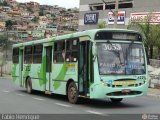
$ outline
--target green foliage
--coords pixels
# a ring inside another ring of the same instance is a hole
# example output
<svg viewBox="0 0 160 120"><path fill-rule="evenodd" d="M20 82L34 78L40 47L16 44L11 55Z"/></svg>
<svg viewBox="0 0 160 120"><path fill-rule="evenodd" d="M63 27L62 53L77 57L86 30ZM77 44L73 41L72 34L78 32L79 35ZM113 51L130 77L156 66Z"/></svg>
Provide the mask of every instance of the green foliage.
<svg viewBox="0 0 160 120"><path fill-rule="evenodd" d="M40 8L39 15L40 16L44 16L44 8Z"/></svg>
<svg viewBox="0 0 160 120"><path fill-rule="evenodd" d="M6 21L5 22L5 27L8 29L6 30L11 30L13 25L17 25L17 21L8 20Z"/></svg>
<svg viewBox="0 0 160 120"><path fill-rule="evenodd" d="M0 48L2 48L3 52L6 48L6 50L10 47L12 46L10 45L14 44L10 41L8 39L6 35L0 35Z"/></svg>
<svg viewBox="0 0 160 120"><path fill-rule="evenodd" d="M102 28L106 28L107 26L106 21L102 20L100 22L99 20L99 24L98 22L97 28L101 29Z"/></svg>
<svg viewBox="0 0 160 120"><path fill-rule="evenodd" d="M44 16L44 15L43 11L40 11L39 14L39 16Z"/></svg>
<svg viewBox="0 0 160 120"><path fill-rule="evenodd" d="M13 22L11 20L7 20L6 22L5 20L5 27L8 29L6 30L10 30L12 28Z"/></svg>
<svg viewBox="0 0 160 120"><path fill-rule="evenodd" d="M7 45L8 43L7 36L3 35L0 35L0 47L3 47Z"/></svg>
<svg viewBox="0 0 160 120"><path fill-rule="evenodd" d="M35 16L31 21L35 23L38 23L39 17L37 17Z"/></svg>
<svg viewBox="0 0 160 120"><path fill-rule="evenodd" d="M2 6L9 6L7 2L8 1L3 1Z"/></svg>
<svg viewBox="0 0 160 120"><path fill-rule="evenodd" d="M31 12L32 14L33 12L33 10L29 7L27 7L27 11Z"/></svg>
<svg viewBox="0 0 160 120"><path fill-rule="evenodd" d="M130 21L130 22L128 26L128 29L132 29L140 31L143 36L143 41L146 48L147 52L149 52L150 58L153 58L154 55L155 57L154 52L154 51L158 51L154 49L156 48L157 50L158 48L160 53L160 25L158 25L150 24L152 17L152 13L149 13L151 14L147 14L149 15L145 17L145 19L138 21L132 21L134 20Z"/></svg>

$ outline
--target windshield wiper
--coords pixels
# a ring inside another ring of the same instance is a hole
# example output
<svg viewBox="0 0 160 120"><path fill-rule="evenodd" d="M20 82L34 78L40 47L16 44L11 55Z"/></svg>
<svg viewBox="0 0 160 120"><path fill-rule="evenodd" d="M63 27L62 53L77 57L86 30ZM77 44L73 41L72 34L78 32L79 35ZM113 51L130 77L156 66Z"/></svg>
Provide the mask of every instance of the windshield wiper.
<svg viewBox="0 0 160 120"><path fill-rule="evenodd" d="M129 47L131 47L133 45L134 41L135 40L131 41L131 44L130 42Z"/></svg>
<svg viewBox="0 0 160 120"><path fill-rule="evenodd" d="M121 65L124 64L121 59L120 55L120 51L118 50L116 51L112 51L119 59ZM114 45L108 40L107 39L107 43L111 45L113 48Z"/></svg>

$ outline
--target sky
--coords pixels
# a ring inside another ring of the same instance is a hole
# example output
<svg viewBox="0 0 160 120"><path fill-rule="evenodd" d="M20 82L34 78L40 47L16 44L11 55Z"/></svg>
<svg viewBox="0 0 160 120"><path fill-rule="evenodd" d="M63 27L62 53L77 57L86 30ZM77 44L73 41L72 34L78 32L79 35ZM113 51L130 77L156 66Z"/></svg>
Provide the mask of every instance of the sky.
<svg viewBox="0 0 160 120"><path fill-rule="evenodd" d="M81 0L15 0L18 2L27 2L34 1L40 3L42 5L58 5L59 7L72 8L76 7L79 8L79 1Z"/></svg>

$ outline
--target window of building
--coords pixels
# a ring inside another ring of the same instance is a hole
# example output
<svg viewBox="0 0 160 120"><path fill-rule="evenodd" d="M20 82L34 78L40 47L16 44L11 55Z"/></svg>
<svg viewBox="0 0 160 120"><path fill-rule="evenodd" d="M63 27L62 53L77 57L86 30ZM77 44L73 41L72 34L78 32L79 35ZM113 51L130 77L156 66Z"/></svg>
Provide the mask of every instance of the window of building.
<svg viewBox="0 0 160 120"><path fill-rule="evenodd" d="M31 64L32 62L32 55L33 51L32 53L33 49L32 46L27 46L25 47L24 56L24 64Z"/></svg>
<svg viewBox="0 0 160 120"><path fill-rule="evenodd" d="M119 1L119 9L128 8L133 8L133 0L123 0ZM90 4L89 6L91 11L98 10L103 10L103 4L105 3L96 3L94 4ZM107 2L108 1L105 2L106 4L104 9L115 9L115 1L111 1Z"/></svg>
<svg viewBox="0 0 160 120"><path fill-rule="evenodd" d="M19 48L13 48L13 52L12 59L14 64L20 63L19 62Z"/></svg>
<svg viewBox="0 0 160 120"><path fill-rule="evenodd" d="M119 4L119 9L124 8L133 8L133 3L131 2L127 3L123 3Z"/></svg>
<svg viewBox="0 0 160 120"><path fill-rule="evenodd" d="M105 9L115 9L115 4L107 4L109 5L105 5Z"/></svg>
<svg viewBox="0 0 160 120"><path fill-rule="evenodd" d="M91 11L98 10L103 10L103 3L96 3L98 4L93 4L89 5Z"/></svg>
<svg viewBox="0 0 160 120"><path fill-rule="evenodd" d="M42 63L42 55L43 49L43 45L36 45L32 48L34 48L33 53L33 63L38 63L36 64L41 63Z"/></svg>

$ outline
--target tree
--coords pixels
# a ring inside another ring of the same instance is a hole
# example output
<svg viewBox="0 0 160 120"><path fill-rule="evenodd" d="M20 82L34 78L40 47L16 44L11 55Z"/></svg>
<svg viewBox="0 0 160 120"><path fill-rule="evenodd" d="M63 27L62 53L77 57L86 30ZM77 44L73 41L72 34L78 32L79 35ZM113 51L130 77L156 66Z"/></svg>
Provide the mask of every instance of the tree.
<svg viewBox="0 0 160 120"><path fill-rule="evenodd" d="M7 36L4 35L0 35L0 47L3 48L7 45L7 39L8 41Z"/></svg>
<svg viewBox="0 0 160 120"><path fill-rule="evenodd" d="M156 43L159 43L160 44L159 41L159 38L158 33L160 33L160 29L159 31L160 28L156 25L150 24L150 23L152 19L152 13L149 13L145 18L138 21L136 20L130 20L128 27L128 29L135 29L139 31L140 31L143 36L144 39L143 40L147 53L149 51L150 58L152 59L153 58L153 54L154 46L155 48L158 44ZM160 46L159 44L159 48Z"/></svg>
<svg viewBox="0 0 160 120"><path fill-rule="evenodd" d="M4 64L5 66L6 62L4 58L3 54L1 55L0 56L0 65L1 71L0 75L2 78L3 70L3 66Z"/></svg>
<svg viewBox="0 0 160 120"><path fill-rule="evenodd" d="M27 11L31 12L32 14L33 12L32 8L31 8L27 6Z"/></svg>
<svg viewBox="0 0 160 120"><path fill-rule="evenodd" d="M8 5L7 1L4 0L2 4L4 6L8 6Z"/></svg>
<svg viewBox="0 0 160 120"><path fill-rule="evenodd" d="M106 28L107 26L106 21L102 20L98 22L97 28L101 28L100 29L102 28Z"/></svg>
<svg viewBox="0 0 160 120"><path fill-rule="evenodd" d="M40 16L44 16L44 8L40 8L39 15Z"/></svg>
<svg viewBox="0 0 160 120"><path fill-rule="evenodd" d="M37 17L35 16L31 21L35 23L38 23L39 17Z"/></svg>
<svg viewBox="0 0 160 120"><path fill-rule="evenodd" d="M8 35L0 35L0 47L2 51L5 56L5 59L7 59L7 50L12 47L10 46L14 43L16 43L8 40ZM8 33L7 32L7 34L8 34Z"/></svg>
<svg viewBox="0 0 160 120"><path fill-rule="evenodd" d="M155 25L153 26L152 27L152 31L151 29L150 34L152 34L152 39L151 37L152 41L156 42L154 44L154 45L156 49L153 50L155 50L154 53L156 54L152 55L156 58L160 59L160 25ZM153 39L154 39L154 40L153 41Z"/></svg>
<svg viewBox="0 0 160 120"><path fill-rule="evenodd" d="M5 28L6 26L7 30L11 30L12 28L13 22L11 20L7 20L5 23Z"/></svg>
<svg viewBox="0 0 160 120"><path fill-rule="evenodd" d="M5 63L6 60L4 59L7 57L4 57L4 50L6 49L7 52L8 42L7 37L3 35L0 35L0 47L2 51L0 53L1 53L0 56L0 60L1 74L2 77L2 68Z"/></svg>

